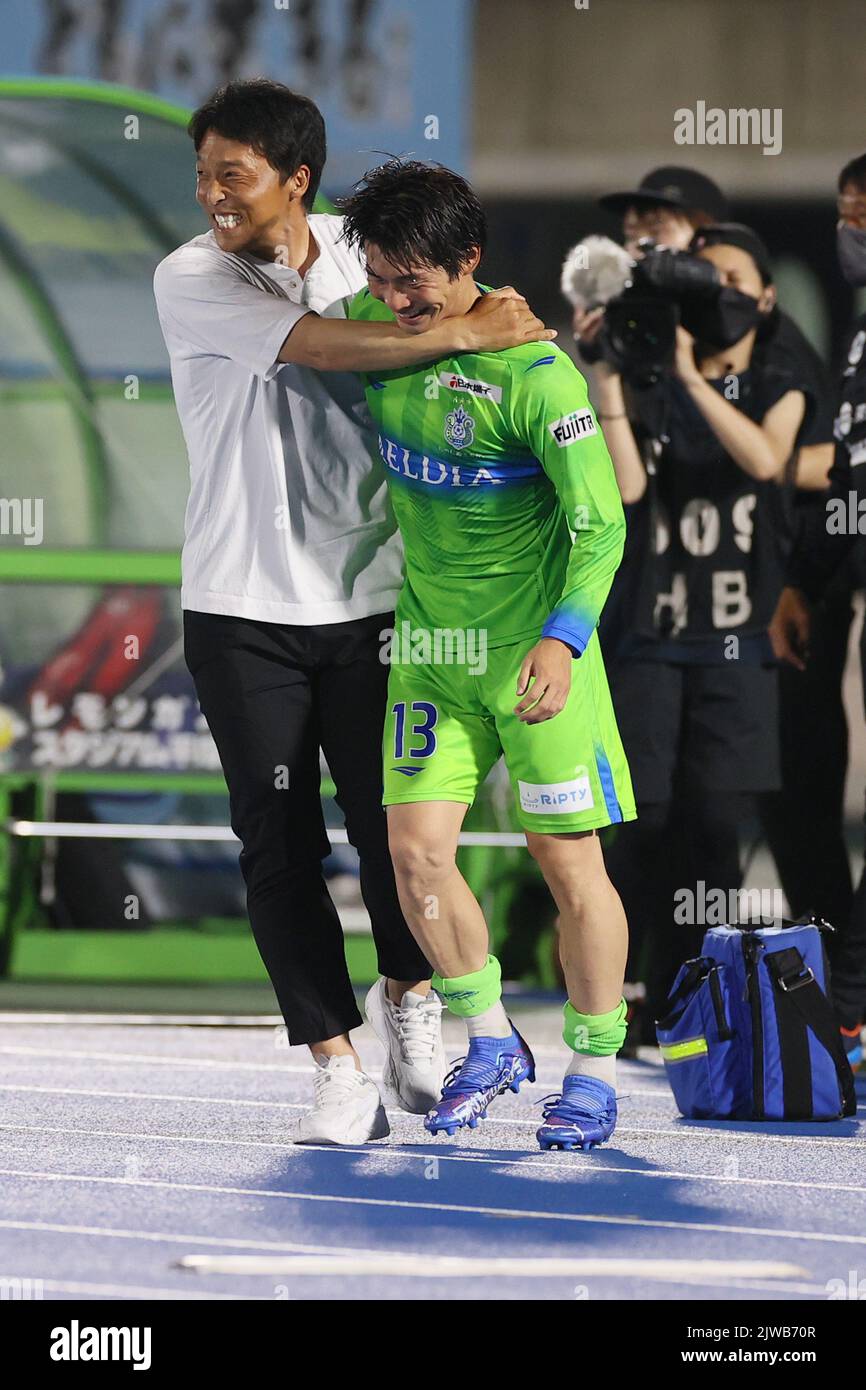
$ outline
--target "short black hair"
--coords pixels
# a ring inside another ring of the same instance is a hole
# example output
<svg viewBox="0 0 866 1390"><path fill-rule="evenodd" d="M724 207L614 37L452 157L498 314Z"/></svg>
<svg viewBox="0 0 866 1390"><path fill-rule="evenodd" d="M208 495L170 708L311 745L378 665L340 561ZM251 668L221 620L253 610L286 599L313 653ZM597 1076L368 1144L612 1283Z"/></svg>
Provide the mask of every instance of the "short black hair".
<svg viewBox="0 0 866 1390"><path fill-rule="evenodd" d="M209 129L224 137L249 145L279 173L283 182L294 174L301 165L309 167L310 179L303 201L306 208L311 210L319 185L326 158L326 137L324 119L313 101L280 83L267 79L252 79L231 82L221 87L192 114L187 129L197 151Z"/></svg>
<svg viewBox="0 0 866 1390"><path fill-rule="evenodd" d="M451 280L458 278L475 247L483 253L487 237L486 217L479 201L468 182L457 173L441 165L394 158L367 173L354 186L352 193L338 204L344 215L344 239L352 246L374 243L392 264L406 270L419 265L444 268Z"/></svg>
<svg viewBox="0 0 866 1390"><path fill-rule="evenodd" d="M840 172L838 183L838 189L841 194L846 185L850 183L855 185L861 191L866 191L866 153L849 161Z"/></svg>

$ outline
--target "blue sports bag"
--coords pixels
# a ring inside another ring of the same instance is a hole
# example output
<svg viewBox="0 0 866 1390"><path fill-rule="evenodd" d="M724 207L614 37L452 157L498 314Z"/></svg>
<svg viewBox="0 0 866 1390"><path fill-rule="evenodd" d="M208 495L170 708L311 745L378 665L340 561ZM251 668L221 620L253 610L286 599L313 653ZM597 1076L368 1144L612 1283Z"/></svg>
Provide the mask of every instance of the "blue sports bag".
<svg viewBox="0 0 866 1390"><path fill-rule="evenodd" d="M688 1118L755 1120L831 1120L856 1114L854 1083L828 993L830 974L822 935L833 930L827 923L813 919L767 927L712 926L705 934L700 957L686 962L679 971L669 995L666 1016L656 1022L656 1031L669 1081L680 1112Z"/></svg>

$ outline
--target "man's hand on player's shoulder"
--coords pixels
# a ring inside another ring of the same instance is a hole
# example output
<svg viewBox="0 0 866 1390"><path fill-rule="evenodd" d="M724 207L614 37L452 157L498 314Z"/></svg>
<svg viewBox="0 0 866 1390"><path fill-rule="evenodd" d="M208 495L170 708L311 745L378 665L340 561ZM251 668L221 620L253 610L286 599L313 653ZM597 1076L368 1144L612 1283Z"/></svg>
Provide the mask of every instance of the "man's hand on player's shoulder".
<svg viewBox="0 0 866 1390"><path fill-rule="evenodd" d="M514 712L521 721L530 724L539 723L552 718L564 708L570 691L573 656L569 647L556 638L542 638L530 651L523 661L517 683L517 695L523 697L515 707Z"/></svg>
<svg viewBox="0 0 866 1390"><path fill-rule="evenodd" d="M525 299L510 285L481 295L467 313L454 323L465 343L461 350L467 352L498 351L534 341L549 341L556 337L556 331L547 328L531 309Z"/></svg>

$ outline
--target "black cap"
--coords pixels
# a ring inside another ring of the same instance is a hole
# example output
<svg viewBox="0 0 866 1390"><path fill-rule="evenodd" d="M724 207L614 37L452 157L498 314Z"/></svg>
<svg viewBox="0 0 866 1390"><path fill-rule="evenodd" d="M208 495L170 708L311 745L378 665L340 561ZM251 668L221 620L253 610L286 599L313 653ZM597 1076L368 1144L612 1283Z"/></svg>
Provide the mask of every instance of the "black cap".
<svg viewBox="0 0 866 1390"><path fill-rule="evenodd" d="M675 166L662 166L646 175L637 189L606 195L597 201L602 208L623 215L631 206L640 211L641 207L664 206L680 210L699 210L708 214L717 222L723 222L729 214L728 203L718 186L709 178L694 170Z"/></svg>
<svg viewBox="0 0 866 1390"><path fill-rule="evenodd" d="M773 282L773 276L769 252L766 246L756 232L746 225L737 223L721 223L698 228L693 237L688 249L695 252L712 245L730 245L740 248L752 257L760 273L765 285Z"/></svg>

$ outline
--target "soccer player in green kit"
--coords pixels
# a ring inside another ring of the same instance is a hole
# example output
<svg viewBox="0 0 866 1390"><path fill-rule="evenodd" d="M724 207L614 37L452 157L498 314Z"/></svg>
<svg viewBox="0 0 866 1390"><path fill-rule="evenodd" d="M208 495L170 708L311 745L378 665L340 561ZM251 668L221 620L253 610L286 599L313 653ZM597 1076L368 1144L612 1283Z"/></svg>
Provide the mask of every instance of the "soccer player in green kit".
<svg viewBox="0 0 866 1390"><path fill-rule="evenodd" d="M532 1054L503 1011L500 975L481 908L455 865L458 836L467 809L493 764L504 753L527 843L557 903L561 921L561 954L568 990L563 1037L573 1053L560 1095L547 1099L538 1138L542 1148L589 1148L611 1136L616 1120L615 1058L626 1032L622 986L628 934L622 904L605 871L597 829L635 818L633 793L608 689L595 627L622 554L625 522L614 471L580 374L567 356L548 342L495 353L436 360L425 367L376 373L366 378L366 398L379 432L379 447L404 545L407 573L396 611L395 637L411 632L411 650L397 661L392 647L384 744L384 778L390 847L403 914L437 973L433 978L449 1009L469 1025L469 1055L453 1070L424 1124L433 1133L475 1126L495 1097L535 1076ZM343 205L346 237L365 251L369 286L349 306L349 318L396 321L409 332L424 333L442 317L467 311L484 290L473 279L486 239L485 214L466 180L441 166L395 160L366 175ZM416 656L426 646L442 654L441 636L457 634L484 659L462 664Z"/></svg>

